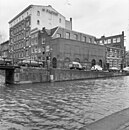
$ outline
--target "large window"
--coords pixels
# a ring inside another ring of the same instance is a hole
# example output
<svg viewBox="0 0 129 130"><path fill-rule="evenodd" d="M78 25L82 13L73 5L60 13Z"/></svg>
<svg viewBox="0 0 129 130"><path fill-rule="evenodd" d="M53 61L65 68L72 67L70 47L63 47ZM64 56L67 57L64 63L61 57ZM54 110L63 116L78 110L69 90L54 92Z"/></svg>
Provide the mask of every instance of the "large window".
<svg viewBox="0 0 129 130"><path fill-rule="evenodd" d="M61 37L61 34L57 33L56 36L56 38Z"/></svg>
<svg viewBox="0 0 129 130"><path fill-rule="evenodd" d="M92 38L89 38L89 43L92 43Z"/></svg>
<svg viewBox="0 0 129 130"><path fill-rule="evenodd" d="M83 36L82 41L85 42L86 42L86 36Z"/></svg>
<svg viewBox="0 0 129 130"><path fill-rule="evenodd" d="M117 40L117 42L120 42L120 37L118 37Z"/></svg>
<svg viewBox="0 0 129 130"><path fill-rule="evenodd" d="M68 32L66 32L66 39L70 39L70 33Z"/></svg>
<svg viewBox="0 0 129 130"><path fill-rule="evenodd" d="M117 41L117 39L115 38L113 38L113 43L116 43Z"/></svg>
<svg viewBox="0 0 129 130"><path fill-rule="evenodd" d="M74 40L78 40L78 35L76 34L74 34Z"/></svg>
<svg viewBox="0 0 129 130"><path fill-rule="evenodd" d="M111 39L108 39L108 44L112 43L111 42Z"/></svg>

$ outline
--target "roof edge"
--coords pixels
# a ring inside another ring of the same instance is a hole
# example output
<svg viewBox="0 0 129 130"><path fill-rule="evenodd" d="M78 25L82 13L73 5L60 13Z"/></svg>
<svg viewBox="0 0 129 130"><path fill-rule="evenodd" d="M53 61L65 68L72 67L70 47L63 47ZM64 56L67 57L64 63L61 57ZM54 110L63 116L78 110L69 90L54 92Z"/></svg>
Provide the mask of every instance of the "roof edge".
<svg viewBox="0 0 129 130"><path fill-rule="evenodd" d="M8 22L9 24L14 20L17 18L24 12L33 6L34 5L30 5L22 11L11 20Z"/></svg>

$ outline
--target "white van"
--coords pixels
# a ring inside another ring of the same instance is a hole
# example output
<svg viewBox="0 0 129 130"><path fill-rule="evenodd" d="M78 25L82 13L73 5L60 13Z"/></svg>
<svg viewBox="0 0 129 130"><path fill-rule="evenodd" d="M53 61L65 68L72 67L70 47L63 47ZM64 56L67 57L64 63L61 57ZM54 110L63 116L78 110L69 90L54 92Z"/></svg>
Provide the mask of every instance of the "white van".
<svg viewBox="0 0 129 130"><path fill-rule="evenodd" d="M72 69L77 69L82 70L83 69L82 65L78 62L70 62L69 64L69 68Z"/></svg>

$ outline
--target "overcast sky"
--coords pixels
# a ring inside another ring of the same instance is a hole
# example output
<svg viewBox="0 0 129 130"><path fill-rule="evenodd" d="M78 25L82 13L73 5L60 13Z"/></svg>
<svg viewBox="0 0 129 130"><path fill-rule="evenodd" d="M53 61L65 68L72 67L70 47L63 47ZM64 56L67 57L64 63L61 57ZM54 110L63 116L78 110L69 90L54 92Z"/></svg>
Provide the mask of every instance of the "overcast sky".
<svg viewBox="0 0 129 130"><path fill-rule="evenodd" d="M125 45L127 49L125 50L129 50L129 4L129 0L0 0L0 33L4 34L3 35L3 39L8 41L9 35L9 27L8 22L15 16L19 13L29 5L31 4L38 5L46 5L44 6L50 5L56 10L63 15L68 19L72 16L73 22L73 30L80 32L81 32L95 36L98 38L102 36L103 35L108 36L120 34L121 34L123 30L125 33Z"/></svg>

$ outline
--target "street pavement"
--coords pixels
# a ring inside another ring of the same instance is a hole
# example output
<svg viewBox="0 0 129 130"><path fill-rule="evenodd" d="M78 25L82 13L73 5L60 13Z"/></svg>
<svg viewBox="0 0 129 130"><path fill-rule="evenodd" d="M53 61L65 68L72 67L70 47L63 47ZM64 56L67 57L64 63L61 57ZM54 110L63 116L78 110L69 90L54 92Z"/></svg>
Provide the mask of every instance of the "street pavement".
<svg viewBox="0 0 129 130"><path fill-rule="evenodd" d="M101 119L86 126L79 129L80 130L129 130L129 108L127 108L123 110L112 114L112 115L107 116Z"/></svg>

